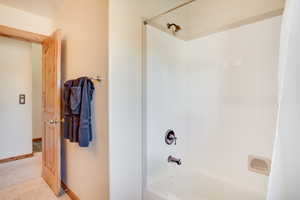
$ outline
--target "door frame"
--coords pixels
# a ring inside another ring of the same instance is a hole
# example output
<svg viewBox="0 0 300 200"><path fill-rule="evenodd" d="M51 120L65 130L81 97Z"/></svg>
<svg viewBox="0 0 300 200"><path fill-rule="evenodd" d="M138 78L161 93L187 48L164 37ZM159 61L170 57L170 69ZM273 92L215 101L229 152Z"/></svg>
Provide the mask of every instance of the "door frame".
<svg viewBox="0 0 300 200"><path fill-rule="evenodd" d="M44 58L44 49L48 47L47 41L48 41L53 37L26 31L10 27L2 25L0 25L0 36L27 42L41 44L43 48L43 55L42 55ZM60 191L53 190L56 195L60 195ZM60 178L61 174L60 176L61 172L60 165L59 163L59 169L58 171L59 175L58 175ZM42 83L44 80L44 76L45 75L41 74L42 78ZM59 90L61 90L61 84L59 84ZM43 66L42 66L44 69L44 59L43 62ZM60 188L56 188L54 189L61 190ZM61 182L61 180L60 179L59 182L59 186ZM56 151L61 151L60 148ZM59 154L62 152L56 152ZM60 60L60 56L59 54L59 58ZM60 98L61 98L60 94L59 97ZM44 141L44 137L43 135L43 139ZM44 148L43 146L43 150L44 152ZM40 95L43 96L43 94ZM58 32L60 31L59 29Z"/></svg>
<svg viewBox="0 0 300 200"><path fill-rule="evenodd" d="M51 38L50 37L45 35L35 33L9 27L8 26L0 25L0 36L6 37L23 41L25 41L33 43L38 43L43 45L43 42L47 39Z"/></svg>

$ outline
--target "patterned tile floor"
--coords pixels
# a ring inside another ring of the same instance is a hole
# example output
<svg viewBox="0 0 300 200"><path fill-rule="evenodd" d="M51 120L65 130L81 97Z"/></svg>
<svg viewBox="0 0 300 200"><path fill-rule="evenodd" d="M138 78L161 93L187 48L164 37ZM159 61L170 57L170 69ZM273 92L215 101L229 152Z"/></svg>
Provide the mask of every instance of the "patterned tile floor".
<svg viewBox="0 0 300 200"><path fill-rule="evenodd" d="M11 162L3 164L0 164L0 200L70 200L70 198L65 194L59 198L54 195L48 186L41 177L41 153L38 153L32 158Z"/></svg>

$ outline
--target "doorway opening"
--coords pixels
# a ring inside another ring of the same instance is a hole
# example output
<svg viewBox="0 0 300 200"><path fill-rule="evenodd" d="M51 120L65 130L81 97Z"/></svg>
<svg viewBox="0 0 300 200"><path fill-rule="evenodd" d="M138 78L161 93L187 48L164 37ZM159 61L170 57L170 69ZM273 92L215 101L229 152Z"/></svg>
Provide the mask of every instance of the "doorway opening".
<svg viewBox="0 0 300 200"><path fill-rule="evenodd" d="M0 151L0 189L3 189L16 186L22 187L21 182L30 181L29 185L33 185L37 184L42 187L50 187L49 193L58 196L62 193L61 186L60 150L61 114L61 87L60 61L61 55L61 34L59 30L54 32L51 36L47 36L16 29L0 25L0 65L1 69L0 80L0 90L2 97L0 101L1 105L0 123L3 128L1 132Z"/></svg>
<svg viewBox="0 0 300 200"><path fill-rule="evenodd" d="M41 44L36 44L25 41L21 41L11 38L0 36L0 64L1 68L0 79L0 92L2 95L0 99L0 123L2 127L0 145L0 177L0 189L24 182L25 181L41 175L41 154L42 150L39 144L42 140L42 110L41 100L42 98L42 48ZM16 174L13 179L9 178L15 172Z"/></svg>

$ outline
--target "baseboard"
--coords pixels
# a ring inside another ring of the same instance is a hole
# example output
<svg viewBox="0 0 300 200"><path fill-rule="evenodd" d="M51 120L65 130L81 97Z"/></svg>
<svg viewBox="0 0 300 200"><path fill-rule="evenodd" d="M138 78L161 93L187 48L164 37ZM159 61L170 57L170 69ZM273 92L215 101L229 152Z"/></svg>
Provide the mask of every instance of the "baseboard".
<svg viewBox="0 0 300 200"><path fill-rule="evenodd" d="M31 141L35 142L38 142L42 141L42 137L38 138L35 138Z"/></svg>
<svg viewBox="0 0 300 200"><path fill-rule="evenodd" d="M61 180L61 184L64 191L72 200L80 200L80 199L67 185L62 181Z"/></svg>
<svg viewBox="0 0 300 200"><path fill-rule="evenodd" d="M24 159L33 157L35 155L32 153L30 154L26 154L18 156L16 156L0 160L0 164L14 161Z"/></svg>

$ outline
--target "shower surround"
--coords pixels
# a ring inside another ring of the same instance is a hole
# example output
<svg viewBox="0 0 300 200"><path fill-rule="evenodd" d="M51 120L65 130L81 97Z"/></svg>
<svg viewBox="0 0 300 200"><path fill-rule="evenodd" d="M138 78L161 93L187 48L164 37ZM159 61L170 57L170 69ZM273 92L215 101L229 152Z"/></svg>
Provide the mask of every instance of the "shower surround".
<svg viewBox="0 0 300 200"><path fill-rule="evenodd" d="M146 80L145 105L146 111L145 120L146 124L145 141L145 180L144 196L146 200L238 200L242 199L261 200L266 198L268 177L248 170L248 155L262 156L271 159L276 126L276 120L278 101L278 57L280 34L281 18L280 16L189 41L182 41L151 26L147 26L147 44ZM164 137L167 129L174 129L177 138L177 145L166 145ZM181 159L182 165L167 162L169 154Z"/></svg>

